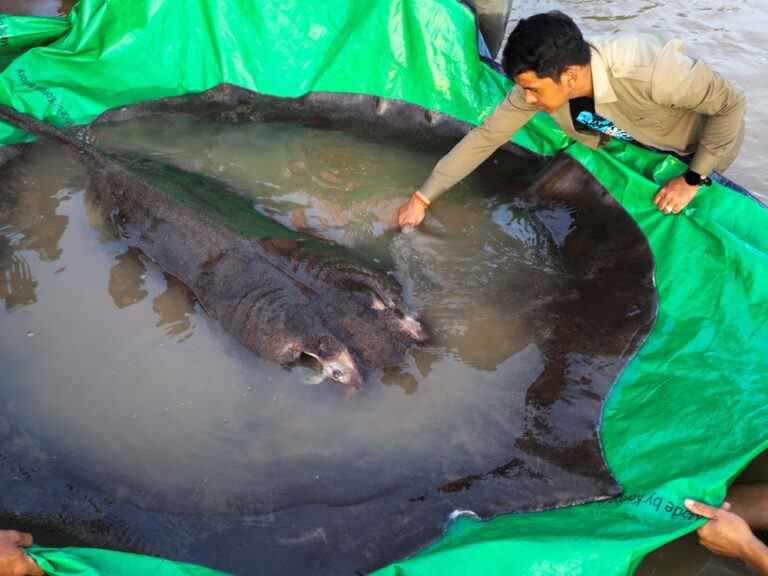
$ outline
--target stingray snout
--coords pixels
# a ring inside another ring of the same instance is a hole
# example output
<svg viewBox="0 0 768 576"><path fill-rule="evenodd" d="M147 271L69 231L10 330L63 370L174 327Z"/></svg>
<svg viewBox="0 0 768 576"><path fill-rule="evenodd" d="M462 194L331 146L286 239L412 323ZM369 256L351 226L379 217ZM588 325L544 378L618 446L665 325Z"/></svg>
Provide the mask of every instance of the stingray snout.
<svg viewBox="0 0 768 576"><path fill-rule="evenodd" d="M324 335L319 338L311 345L304 347L303 353L313 358L319 365L323 376L333 383L342 385L349 392L358 390L362 387L363 377L359 364L355 358L344 345L330 335Z"/></svg>

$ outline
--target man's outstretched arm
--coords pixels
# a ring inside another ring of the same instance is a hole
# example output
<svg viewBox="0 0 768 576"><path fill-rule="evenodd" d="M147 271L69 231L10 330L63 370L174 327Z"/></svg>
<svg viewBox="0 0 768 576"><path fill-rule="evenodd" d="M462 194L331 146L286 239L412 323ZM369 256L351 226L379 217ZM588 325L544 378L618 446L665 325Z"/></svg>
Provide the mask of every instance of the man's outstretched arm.
<svg viewBox="0 0 768 576"><path fill-rule="evenodd" d="M526 103L521 89L516 88L509 92L493 113L483 123L472 130L446 155L439 161L426 181L398 211L398 226L415 226L421 222L429 205L440 195L471 173L497 149L509 140L516 131L525 124L538 109Z"/></svg>

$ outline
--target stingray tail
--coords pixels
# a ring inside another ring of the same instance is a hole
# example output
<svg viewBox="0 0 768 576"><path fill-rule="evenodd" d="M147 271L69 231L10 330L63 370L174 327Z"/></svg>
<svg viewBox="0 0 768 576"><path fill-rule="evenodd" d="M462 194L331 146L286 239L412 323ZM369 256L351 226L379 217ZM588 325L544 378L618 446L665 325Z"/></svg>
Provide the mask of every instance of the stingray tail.
<svg viewBox="0 0 768 576"><path fill-rule="evenodd" d="M48 138L73 148L81 152L88 152L89 148L86 144L75 137L53 126L26 114L19 112L14 109L4 105L0 105L0 120L4 121L19 129L33 134L40 137Z"/></svg>

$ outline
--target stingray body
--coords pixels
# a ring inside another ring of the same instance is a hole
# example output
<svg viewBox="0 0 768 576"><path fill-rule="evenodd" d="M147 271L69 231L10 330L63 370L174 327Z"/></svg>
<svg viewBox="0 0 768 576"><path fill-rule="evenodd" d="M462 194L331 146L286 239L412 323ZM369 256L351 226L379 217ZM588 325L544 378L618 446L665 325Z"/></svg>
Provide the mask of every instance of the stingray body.
<svg viewBox="0 0 768 576"><path fill-rule="evenodd" d="M0 107L0 118L24 130L56 140L77 151L90 176L95 203L114 226L115 232L130 246L139 250L189 287L206 311L247 347L267 359L287 365L305 355L318 361L324 376L352 390L360 387L368 371L398 364L410 346L425 338L420 323L407 313L398 282L384 271L367 266L356 254L331 243L290 230L254 211L251 205L219 181L136 155L104 153L50 126L8 108Z"/></svg>
<svg viewBox="0 0 768 576"><path fill-rule="evenodd" d="M191 497L171 512L148 511L100 493L74 476L31 472L29 481L8 483L18 517L31 518L98 546L141 551L211 565L239 575L257 566L262 574L310 573L320 575L365 573L413 553L442 534L446 519L454 510L471 510L483 518L607 499L622 493L604 459L598 431L605 397L654 324L657 304L650 248L640 229L598 180L571 157L537 158L508 143L476 173L481 190L488 190L492 206L510 208L486 214L489 226L502 226L510 242L531 246L519 219L536 227L531 236L547 245L531 252L548 270L501 277L459 315L467 329L459 333L444 329L438 313L433 316L431 345L414 355L414 365L424 375L451 353L462 364L492 375L504 365L524 367L524 378L512 373L490 409L466 403L472 418L488 424L484 441L504 446L503 455L453 464L463 453L447 454L433 474L418 476L405 467L392 476L379 471L395 467L390 440L372 445L363 458L355 451L321 482L304 473L282 476L284 484L263 508L250 491L228 495L224 514L212 516ZM255 200L228 193L220 182L169 165L121 152L92 154L77 142L92 175L92 190L123 236L192 288L208 311L261 354L284 362L302 352L319 356L341 344L357 366L378 367L397 362L422 330L405 313L397 282L356 259L354 251L288 228L253 210ZM146 102L106 111L93 125L167 113L228 122L286 122L359 134L424 150L446 153L471 126L408 103L359 94L313 93L297 98L278 98L223 84L206 92ZM405 413L389 412L383 393L353 407L364 416L386 413L394 427L408 430L459 429L468 419L415 424ZM420 271L415 237L399 236L395 256L405 278ZM449 236L434 245L442 248L464 240L449 235L465 226L464 214L442 213ZM11 460L0 463L7 479L22 475ZM488 310L503 314L509 323L487 322ZM458 445L445 432L446 453ZM278 453L269 474L279 471L282 458ZM527 211L525 216L515 214L518 198ZM478 390L492 381L476 378ZM425 303L425 315L436 310Z"/></svg>

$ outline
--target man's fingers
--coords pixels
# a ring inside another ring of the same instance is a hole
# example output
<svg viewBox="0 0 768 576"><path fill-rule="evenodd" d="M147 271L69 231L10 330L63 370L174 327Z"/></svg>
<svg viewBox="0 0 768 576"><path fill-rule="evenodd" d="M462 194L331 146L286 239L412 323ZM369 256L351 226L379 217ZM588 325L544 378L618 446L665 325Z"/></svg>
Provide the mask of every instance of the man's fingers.
<svg viewBox="0 0 768 576"><path fill-rule="evenodd" d="M395 220L396 224L400 227L406 226L407 224L408 218L403 207L401 207L398 211L396 215Z"/></svg>
<svg viewBox="0 0 768 576"><path fill-rule="evenodd" d="M727 501L726 501L722 504L721 508L727 511L730 511L732 507L731 503Z"/></svg>
<svg viewBox="0 0 768 576"><path fill-rule="evenodd" d="M13 544L24 546L31 546L33 542L32 534L11 530L0 530L0 540Z"/></svg>
<svg viewBox="0 0 768 576"><path fill-rule="evenodd" d="M718 513L718 509L710 506L706 504L689 499L685 499L684 504L688 510L697 515L706 518L713 519L717 518Z"/></svg>
<svg viewBox="0 0 768 576"><path fill-rule="evenodd" d="M677 208L671 201L667 201L658 206L659 210L666 214L670 214L679 212L679 208Z"/></svg>
<svg viewBox="0 0 768 576"><path fill-rule="evenodd" d="M677 208L675 203L673 202L672 195L668 189L664 186L656 195L653 200L654 203L659 210L667 214L675 213L679 212L680 208Z"/></svg>
<svg viewBox="0 0 768 576"><path fill-rule="evenodd" d="M398 216L398 224L401 228L408 226L417 226L421 223L424 218L424 212L407 210L402 212Z"/></svg>
<svg viewBox="0 0 768 576"><path fill-rule="evenodd" d="M28 547L33 545L33 539L32 535L28 533L20 532L19 535L19 545L23 547Z"/></svg>
<svg viewBox="0 0 768 576"><path fill-rule="evenodd" d="M659 210L667 214L678 213L685 207L678 201L673 193L663 189L654 199L654 203Z"/></svg>

